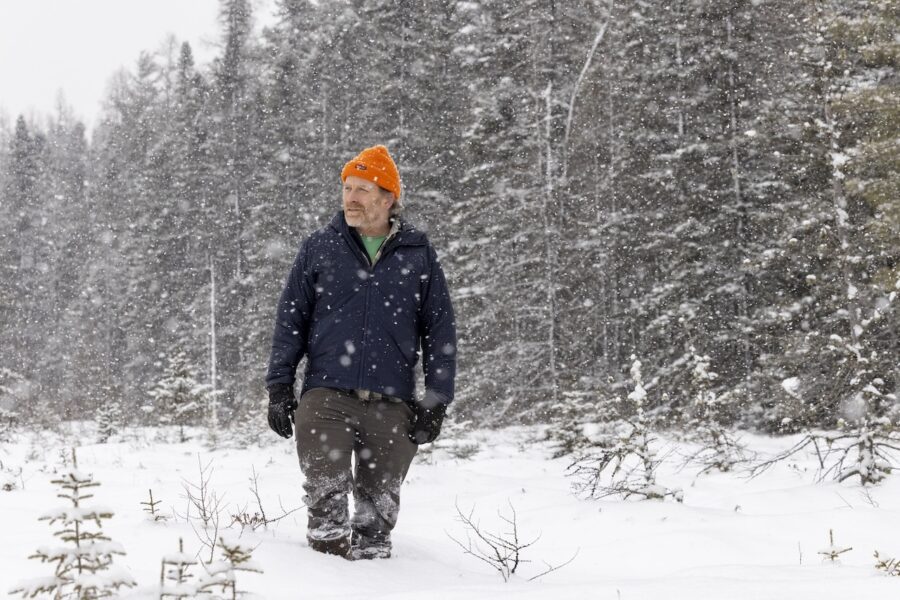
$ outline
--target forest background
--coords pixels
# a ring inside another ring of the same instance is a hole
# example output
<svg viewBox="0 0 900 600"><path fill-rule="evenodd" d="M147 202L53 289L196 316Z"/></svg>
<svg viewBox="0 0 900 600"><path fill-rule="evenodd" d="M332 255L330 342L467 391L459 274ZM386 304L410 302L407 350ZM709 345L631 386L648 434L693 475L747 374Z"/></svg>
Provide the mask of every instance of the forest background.
<svg viewBox="0 0 900 600"><path fill-rule="evenodd" d="M900 4L892 0L570 0L464 1L280 0L276 21L256 36L249 1L221 1L222 51L207 65L197 65L186 42L139 55L133 68L116 74L91 135L64 105L47 119L0 120L0 417L31 424L99 417L135 424L171 423L173 381L191 381L201 409L182 417L263 433L264 379L278 294L300 241L339 210L339 168L362 148L381 142L391 147L402 173L407 217L430 234L451 284L457 316L460 365L453 419L486 425L612 418L628 385L633 356L642 362L647 414L672 427L684 426L701 395L713 392L730 424L772 433L838 427L845 418L899 421L900 245Z"/></svg>

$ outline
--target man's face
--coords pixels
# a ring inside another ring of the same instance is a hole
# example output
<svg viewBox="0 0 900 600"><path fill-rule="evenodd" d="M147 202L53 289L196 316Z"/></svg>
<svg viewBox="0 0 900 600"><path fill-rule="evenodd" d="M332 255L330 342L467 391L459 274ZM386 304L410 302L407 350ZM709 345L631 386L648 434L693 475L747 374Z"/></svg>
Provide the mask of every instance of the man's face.
<svg viewBox="0 0 900 600"><path fill-rule="evenodd" d="M387 227L391 208L393 204L393 194L384 191L375 184L367 180L354 176L348 176L343 184L343 206L347 223L352 227L357 228L362 234L373 235L382 233Z"/></svg>

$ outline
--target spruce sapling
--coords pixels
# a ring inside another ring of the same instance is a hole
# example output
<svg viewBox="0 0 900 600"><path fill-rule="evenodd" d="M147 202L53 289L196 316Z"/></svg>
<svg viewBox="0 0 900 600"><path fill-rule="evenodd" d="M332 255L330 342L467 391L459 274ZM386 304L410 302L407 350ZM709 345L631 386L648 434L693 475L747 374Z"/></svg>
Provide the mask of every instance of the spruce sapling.
<svg viewBox="0 0 900 600"><path fill-rule="evenodd" d="M882 558L876 549L874 553L874 557L876 560L875 568L885 573L890 576L900 576L900 559L892 558L888 557Z"/></svg>
<svg viewBox="0 0 900 600"><path fill-rule="evenodd" d="M663 499L669 495L679 502L683 500L683 492L679 489L669 489L656 483L655 476L656 470L662 461L651 447L654 437L643 407L647 393L643 385L640 362L632 355L633 362L630 371L633 382L633 390L627 396L634 410L634 417L624 419L613 434L607 434L592 442L591 446L579 454L568 467L569 474L577 479L576 489L590 497L597 498L619 495L625 498L636 497L643 499Z"/></svg>
<svg viewBox="0 0 900 600"><path fill-rule="evenodd" d="M819 463L818 480L831 477L841 482L855 477L863 487L878 484L891 474L900 448L900 404L889 380L878 371L879 358L875 352L864 352L860 342L848 341L832 333L822 351L832 353L838 366L834 379L844 383L840 387L841 402L835 431L807 431L803 438L789 449L754 466L751 471L754 476L809 447L815 450ZM802 391L802 385L796 383L791 386L799 396Z"/></svg>
<svg viewBox="0 0 900 600"><path fill-rule="evenodd" d="M251 558L254 548L238 540L229 542L224 537L220 537L216 545L221 552L223 558L203 565L206 573L198 583L198 591L210 593L217 588L221 591L222 597L234 600L238 598L248 597L250 593L238 591L236 583L236 573L240 571L246 572L263 573L261 566Z"/></svg>
<svg viewBox="0 0 900 600"><path fill-rule="evenodd" d="M98 443L107 443L111 437L117 433L120 420L120 412L117 402L111 400L101 404L97 410L96 418L98 429Z"/></svg>
<svg viewBox="0 0 900 600"><path fill-rule="evenodd" d="M22 390L25 386L25 378L7 368L0 367L0 441L9 441L13 432L19 424L21 417L17 408L21 403L20 397L24 395Z"/></svg>
<svg viewBox="0 0 900 600"><path fill-rule="evenodd" d="M701 466L700 474L716 470L729 473L736 464L744 461L744 449L731 435L725 425L727 418L725 397L716 393L712 386L719 375L710 369L710 356L698 354L693 346L690 349L689 365L691 370L692 387L697 390L692 407L693 412L690 430L694 431L694 436L700 445L699 450L686 457L686 464L696 464Z"/></svg>
<svg viewBox="0 0 900 600"><path fill-rule="evenodd" d="M158 500L154 500L152 494L152 489L149 489L149 501L139 503L146 508L142 510L149 514L153 521L164 521L168 518L161 514L157 508L162 502Z"/></svg>
<svg viewBox="0 0 900 600"><path fill-rule="evenodd" d="M48 520L51 525L58 522L63 528L53 533L63 542L72 546L41 547L30 557L55 564L54 575L24 582L10 592L22 594L26 598L33 598L42 593L50 594L55 598L95 599L113 596L120 587L130 587L136 585L128 571L113 566L113 555L125 555L123 547L103 534L102 521L112 517L113 512L107 508L83 506L84 501L94 496L85 490L101 485L90 476L79 471L77 465L77 457L73 448L71 464L58 479L51 481L63 489L57 496L70 501L71 505L49 511L38 520ZM92 523L96 529L89 528Z"/></svg>
<svg viewBox="0 0 900 600"><path fill-rule="evenodd" d="M178 350L168 357L168 364L164 371L163 376L148 393L153 402L152 409L155 413L158 422L163 425L174 425L178 427L180 443L187 442L185 427L199 422L209 401L210 385L199 383L199 375L184 351Z"/></svg>
<svg viewBox="0 0 900 600"><path fill-rule="evenodd" d="M164 556L162 560L160 579L160 600L167 598L180 598L193 597L198 594L198 585L192 581L193 575L187 571L190 567L198 563L196 558L184 553L183 546L183 540L179 537L179 549L177 553Z"/></svg>
<svg viewBox="0 0 900 600"><path fill-rule="evenodd" d="M817 553L823 555L823 560L830 560L832 563L839 562L839 556L852 550L852 547L841 548L835 545L834 541L833 530L829 529L829 546Z"/></svg>

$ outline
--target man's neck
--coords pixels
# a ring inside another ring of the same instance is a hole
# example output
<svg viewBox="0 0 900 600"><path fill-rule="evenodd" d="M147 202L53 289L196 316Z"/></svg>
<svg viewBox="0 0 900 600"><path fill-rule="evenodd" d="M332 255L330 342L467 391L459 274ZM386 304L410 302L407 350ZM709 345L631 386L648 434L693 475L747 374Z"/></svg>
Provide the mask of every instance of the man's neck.
<svg viewBox="0 0 900 600"><path fill-rule="evenodd" d="M357 232L362 236L371 237L380 237L388 235L390 231L390 222L386 222L380 227L365 228L361 227L356 227Z"/></svg>

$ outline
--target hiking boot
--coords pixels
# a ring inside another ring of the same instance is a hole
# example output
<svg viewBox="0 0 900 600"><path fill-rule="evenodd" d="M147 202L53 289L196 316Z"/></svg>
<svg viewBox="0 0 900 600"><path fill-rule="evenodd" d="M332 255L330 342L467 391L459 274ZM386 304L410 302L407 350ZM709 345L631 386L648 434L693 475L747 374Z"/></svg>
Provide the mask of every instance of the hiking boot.
<svg viewBox="0 0 900 600"><path fill-rule="evenodd" d="M354 533L349 554L349 560L360 560L383 559L391 558L391 544L389 540L376 540Z"/></svg>
<svg viewBox="0 0 900 600"><path fill-rule="evenodd" d="M390 558L391 554L391 548L386 546L362 548L358 546L352 546L347 558L352 561L361 560L384 559Z"/></svg>
<svg viewBox="0 0 900 600"><path fill-rule="evenodd" d="M308 539L309 547L313 550L321 553L339 556L345 558L349 558L350 544L350 539L348 535L342 537L322 540L312 539Z"/></svg>

